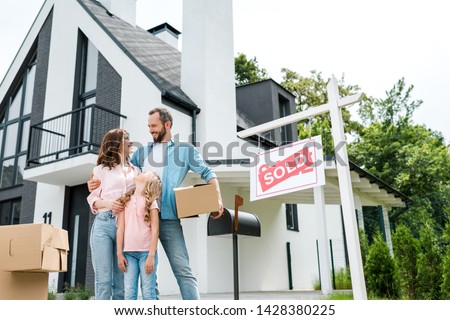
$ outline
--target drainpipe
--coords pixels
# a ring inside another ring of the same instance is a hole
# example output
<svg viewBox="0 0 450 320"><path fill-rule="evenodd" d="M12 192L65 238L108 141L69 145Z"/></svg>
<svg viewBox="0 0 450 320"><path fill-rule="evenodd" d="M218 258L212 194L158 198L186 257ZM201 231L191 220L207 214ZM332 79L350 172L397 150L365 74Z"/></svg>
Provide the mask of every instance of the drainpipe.
<svg viewBox="0 0 450 320"><path fill-rule="evenodd" d="M192 139L191 143L195 146L196 146L196 114L197 114L196 110L193 110L192 113Z"/></svg>

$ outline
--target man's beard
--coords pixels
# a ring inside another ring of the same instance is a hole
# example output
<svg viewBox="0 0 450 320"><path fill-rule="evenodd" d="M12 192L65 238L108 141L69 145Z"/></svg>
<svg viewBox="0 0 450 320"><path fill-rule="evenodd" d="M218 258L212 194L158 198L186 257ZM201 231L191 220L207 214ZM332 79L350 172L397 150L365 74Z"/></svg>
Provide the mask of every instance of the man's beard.
<svg viewBox="0 0 450 320"><path fill-rule="evenodd" d="M159 143L161 143L166 134L166 131L164 127L163 127L161 131L157 134L156 138L154 138L154 142Z"/></svg>

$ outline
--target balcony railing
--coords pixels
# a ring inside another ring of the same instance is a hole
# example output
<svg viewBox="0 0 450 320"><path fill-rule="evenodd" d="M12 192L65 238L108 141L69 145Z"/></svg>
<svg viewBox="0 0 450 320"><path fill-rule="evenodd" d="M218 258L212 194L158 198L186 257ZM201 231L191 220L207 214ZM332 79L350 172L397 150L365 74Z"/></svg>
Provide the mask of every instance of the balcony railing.
<svg viewBox="0 0 450 320"><path fill-rule="evenodd" d="M121 118L126 118L125 116L97 105L93 104L88 106L71 111L46 120L30 127L30 131L28 147L27 168L49 163L88 153L97 153L99 147L104 133L111 129L121 127Z"/></svg>

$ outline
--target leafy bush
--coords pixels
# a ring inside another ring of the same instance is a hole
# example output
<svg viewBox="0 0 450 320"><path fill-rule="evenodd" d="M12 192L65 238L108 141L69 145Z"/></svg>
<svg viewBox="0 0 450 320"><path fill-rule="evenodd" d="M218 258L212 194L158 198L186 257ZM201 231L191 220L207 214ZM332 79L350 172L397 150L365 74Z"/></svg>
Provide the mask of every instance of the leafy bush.
<svg viewBox="0 0 450 320"><path fill-rule="evenodd" d="M67 300L89 300L93 295L94 294L90 290L85 288L79 284L77 284L73 287L71 287L67 284L65 284L64 291L64 299Z"/></svg>
<svg viewBox="0 0 450 320"><path fill-rule="evenodd" d="M396 277L396 270L394 261L390 253L387 245L384 241L380 232L377 232L373 244L369 246L369 250L366 261L365 270L367 289L371 296L375 296L380 298L395 299L399 298L399 290Z"/></svg>
<svg viewBox="0 0 450 320"><path fill-rule="evenodd" d="M414 238L409 228L403 225L400 225L393 236L393 242L394 258L397 268L399 282L402 296L407 299L417 299L417 265L420 248L419 240Z"/></svg>
<svg viewBox="0 0 450 320"><path fill-rule="evenodd" d="M360 248L362 261L363 265L365 265L369 247L369 243L367 235L365 231L361 228L359 228L358 231L360 243Z"/></svg>
<svg viewBox="0 0 450 320"><path fill-rule="evenodd" d="M433 227L433 222L429 219L424 219L420 232L420 241L421 251L418 257L418 271L417 275L418 287L418 298L424 300L437 300L441 298L441 285L443 281L442 272L442 257L437 237Z"/></svg>
<svg viewBox="0 0 450 320"><path fill-rule="evenodd" d="M48 292L48 300L56 300L56 294L53 292Z"/></svg>

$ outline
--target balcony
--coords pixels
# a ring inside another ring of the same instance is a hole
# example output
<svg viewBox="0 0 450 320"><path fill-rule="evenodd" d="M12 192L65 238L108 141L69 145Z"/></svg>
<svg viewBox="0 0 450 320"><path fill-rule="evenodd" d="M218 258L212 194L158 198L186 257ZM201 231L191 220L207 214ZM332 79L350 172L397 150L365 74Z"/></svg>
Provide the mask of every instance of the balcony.
<svg viewBox="0 0 450 320"><path fill-rule="evenodd" d="M56 185L63 185L72 186L84 183L88 180L91 172L96 163L97 155L104 133L111 129L121 127L121 123L125 116L97 105L93 104L82 108L53 117L30 127L30 132L28 146L27 163L24 173L24 179Z"/></svg>

